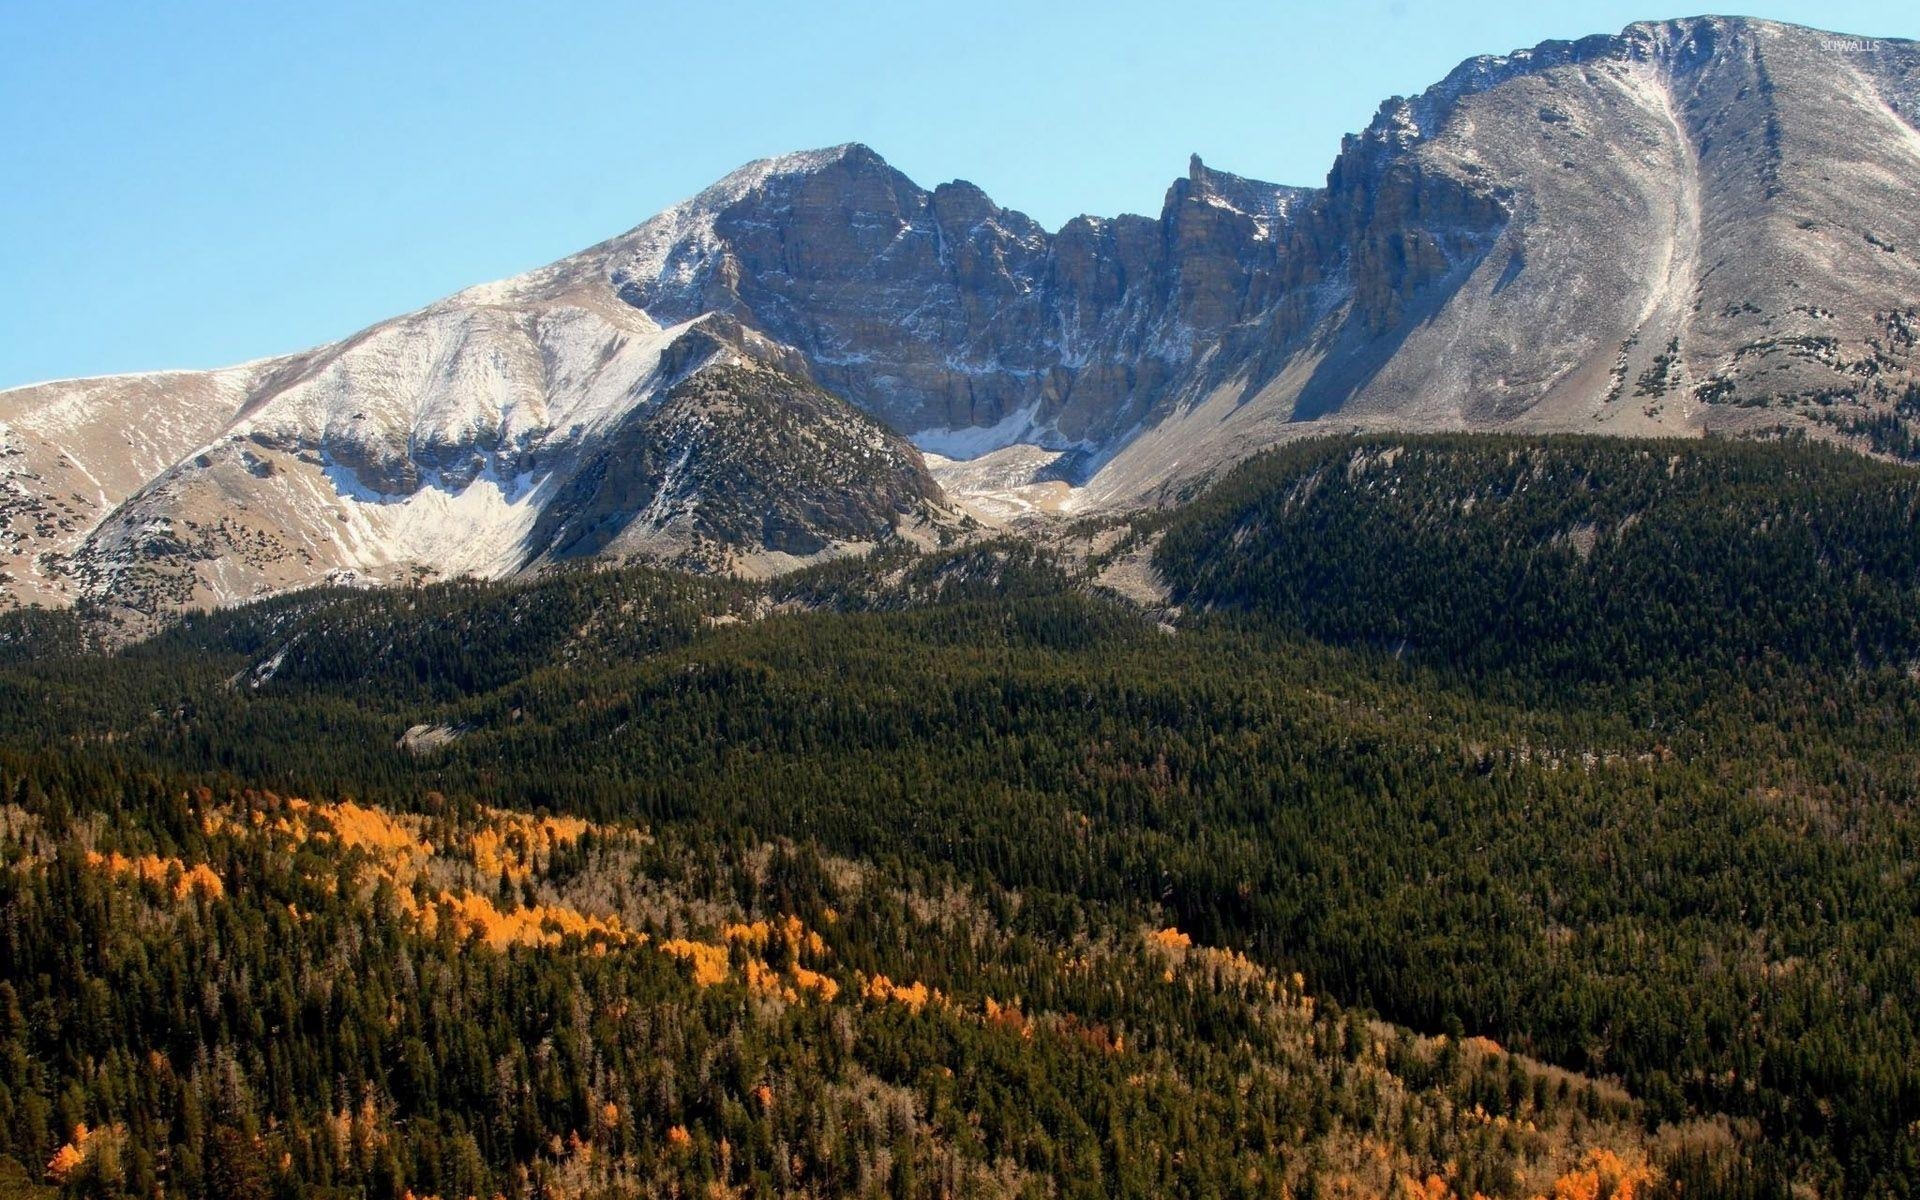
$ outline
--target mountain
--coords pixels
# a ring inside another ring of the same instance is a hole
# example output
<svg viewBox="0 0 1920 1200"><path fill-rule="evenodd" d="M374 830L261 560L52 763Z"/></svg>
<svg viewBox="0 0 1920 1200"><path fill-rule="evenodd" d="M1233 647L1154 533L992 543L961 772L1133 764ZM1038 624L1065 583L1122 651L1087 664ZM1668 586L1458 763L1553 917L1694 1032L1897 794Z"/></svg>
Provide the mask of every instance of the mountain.
<svg viewBox="0 0 1920 1200"><path fill-rule="evenodd" d="M1367 129L1347 139L1322 188L1269 185L1192 162L1155 217L1077 218L1053 233L961 181L923 189L859 144L756 162L627 233L545 268L469 291L318 350L225 371L52 384L0 393L7 592L21 600L116 599L143 608L225 602L330 578L513 573L574 553L633 553L715 569L764 569L873 542L881 508L910 533L945 520L920 462L895 441L886 482L870 487L868 430L846 414L820 479L867 479L851 525L816 499L715 520L690 558L686 531L657 526L659 492L621 477L643 447L659 473L657 405L711 365L783 373L787 394L850 406L910 438L980 519L1121 507L1163 499L1264 447L1326 428L1575 430L1630 435L1814 435L1901 457L1917 451L1920 215L1920 47L1745 19L1694 17L1467 62L1426 93L1388 101ZM745 469L755 452L739 447L707 458Z"/></svg>
<svg viewBox="0 0 1920 1200"><path fill-rule="evenodd" d="M35 539L17 540L11 567L27 594L81 594L146 612L229 602L321 581L400 581L425 573L503 575L573 554L615 550L695 569L762 572L864 547L942 521L945 501L914 448L868 416L756 355L762 347L752 334L719 320L665 330L616 303L597 312L562 301L532 312L455 306L431 310L312 354L251 369L253 389L218 435L195 447L203 427L173 437L177 459L112 509L104 479L91 505L76 489L71 518L50 530L74 546L56 574L29 558ZM95 482L82 448L114 452L124 386L53 385L57 398L9 424L42 436L19 445L12 485L28 496L42 461ZM72 431L55 439L40 432L64 409ZM752 498L767 499L747 520L732 510Z"/></svg>

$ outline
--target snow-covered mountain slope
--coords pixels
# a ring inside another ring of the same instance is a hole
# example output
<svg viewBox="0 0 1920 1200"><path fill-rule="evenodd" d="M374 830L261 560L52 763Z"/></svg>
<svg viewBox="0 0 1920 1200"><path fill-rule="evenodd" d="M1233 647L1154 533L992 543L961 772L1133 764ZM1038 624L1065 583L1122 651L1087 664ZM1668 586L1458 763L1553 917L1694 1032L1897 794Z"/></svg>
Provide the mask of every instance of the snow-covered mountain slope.
<svg viewBox="0 0 1920 1200"><path fill-rule="evenodd" d="M1911 354L1920 317L1920 48L1743 19L1694 18L1467 62L1421 96L1392 100L1344 146L1322 188L1279 187L1192 164L1155 217L1078 218L1052 233L962 181L924 189L857 144L755 162L629 232L528 275L478 287L315 351L224 371L52 384L0 394L0 498L8 595L23 600L107 599L150 608L225 601L347 574L378 581L426 572L509 573L575 553L640 554L712 569L767 569L870 540L882 526L929 520L939 496L917 455L821 397L845 401L938 455L937 472L991 521L1126 504L1177 494L1259 448L1322 429L1573 429L1626 434L1809 431L1883 453L1920 456L1920 391ZM793 457L756 444L820 424L823 469L793 476ZM727 478L728 513L675 473L680 450ZM752 399L721 404L686 381L735 366ZM861 489L852 507L786 501L785 487Z"/></svg>
<svg viewBox="0 0 1920 1200"><path fill-rule="evenodd" d="M121 479L126 499L60 551L54 575L69 591L141 612L224 603L327 580L392 582L427 574L503 575L589 548L579 541L551 542L583 502L582 478L606 476L611 447L632 455L610 466L630 483L670 392L701 380L709 392L757 379L785 379L814 420L809 467L866 482L899 523L925 523L942 501L911 446L838 401L780 372L781 352L717 316L662 328L644 313L606 297L568 293L507 308L471 292L309 354L252 368L253 387L231 386L226 424L172 446L172 460L146 481ZM657 502L644 499L621 513L602 503L593 518L608 529L591 551L637 554L706 569L757 569L768 563L791 565L891 536L887 521L809 521L803 511L769 533L730 525L737 538L723 547L692 542L649 527ZM743 437L756 441L737 452L771 463L763 431L736 424L706 431L701 462ZM677 485L698 488L698 461ZM690 512L697 497L678 497Z"/></svg>
<svg viewBox="0 0 1920 1200"><path fill-rule="evenodd" d="M793 566L917 531L944 518L943 498L911 444L844 403L755 356L758 340L718 318L662 329L634 310L560 306L536 311L442 305L315 356L275 394L248 405L217 438L158 475L96 526L65 560L80 593L140 613L224 603L323 581L394 582L438 573L501 576L581 553L641 557L690 569L759 572Z"/></svg>
<svg viewBox="0 0 1920 1200"><path fill-rule="evenodd" d="M61 604L73 599L73 584L50 558L67 553L126 497L220 431L263 370L259 364L213 372L173 372L56 382L0 393L0 589L19 602Z"/></svg>
<svg viewBox="0 0 1920 1200"><path fill-rule="evenodd" d="M657 385L664 355L686 329L663 329L642 313L589 295L511 309L481 303L444 302L304 355L263 364L218 425L140 484L66 555L66 572L80 593L144 608L216 603L340 576L386 580L422 570L503 574L522 564L520 541L541 508L542 485L575 449L614 424Z"/></svg>

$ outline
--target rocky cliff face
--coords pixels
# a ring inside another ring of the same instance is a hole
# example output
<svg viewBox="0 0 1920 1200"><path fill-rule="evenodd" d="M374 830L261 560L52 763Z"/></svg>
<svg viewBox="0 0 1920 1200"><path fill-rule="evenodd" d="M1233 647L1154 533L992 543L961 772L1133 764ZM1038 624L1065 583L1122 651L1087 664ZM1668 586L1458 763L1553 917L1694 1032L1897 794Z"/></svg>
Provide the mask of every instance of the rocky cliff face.
<svg viewBox="0 0 1920 1200"><path fill-rule="evenodd" d="M621 236L529 275L477 288L318 350L222 372L47 385L0 394L0 566L16 599L142 594L150 605L223 601L336 575L514 571L567 554L641 552L722 569L810 548L859 543L935 495L913 451L825 403L833 396L948 459L977 459L948 479L1049 486L1047 507L1081 509L1171 495L1259 448L1318 429L1364 427L1573 429L1628 434L1805 430L1883 453L1920 456L1920 394L1912 354L1920 312L1920 53L1912 42L1847 40L1769 22L1700 17L1470 61L1420 96L1388 100L1368 128L1347 139L1322 188L1286 188L1191 164L1155 217L1078 218L1052 233L962 181L923 189L858 144L757 162ZM683 451L726 477L736 511L688 500L671 468ZM713 363L754 385L723 406L692 380ZM798 458L764 446L819 421L833 435ZM803 480L782 471L822 455L832 466Z"/></svg>
<svg viewBox="0 0 1920 1200"><path fill-rule="evenodd" d="M673 211L518 286L532 291L604 281L624 301L667 323L719 311L802 353L819 382L904 431L1000 426L1056 444L1106 444L1140 419L1180 370L1265 300L1292 211L1305 192L1211 171L1195 160L1188 176L1171 187L1161 218L1077 219L1055 236L963 181L923 190L864 146L850 145L751 165Z"/></svg>

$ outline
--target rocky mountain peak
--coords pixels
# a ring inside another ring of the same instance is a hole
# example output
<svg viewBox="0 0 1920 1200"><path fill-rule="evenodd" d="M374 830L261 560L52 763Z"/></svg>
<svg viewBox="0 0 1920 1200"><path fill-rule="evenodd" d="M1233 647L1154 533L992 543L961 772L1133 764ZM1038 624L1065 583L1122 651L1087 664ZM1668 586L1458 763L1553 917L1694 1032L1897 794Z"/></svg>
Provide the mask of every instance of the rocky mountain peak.
<svg viewBox="0 0 1920 1200"><path fill-rule="evenodd" d="M1170 185L1162 215L1171 214L1177 206L1189 203L1201 203L1244 214L1260 224L1262 236L1271 236L1275 222L1283 220L1291 207L1314 194L1316 189L1273 184L1207 167L1197 153L1190 157L1188 175Z"/></svg>

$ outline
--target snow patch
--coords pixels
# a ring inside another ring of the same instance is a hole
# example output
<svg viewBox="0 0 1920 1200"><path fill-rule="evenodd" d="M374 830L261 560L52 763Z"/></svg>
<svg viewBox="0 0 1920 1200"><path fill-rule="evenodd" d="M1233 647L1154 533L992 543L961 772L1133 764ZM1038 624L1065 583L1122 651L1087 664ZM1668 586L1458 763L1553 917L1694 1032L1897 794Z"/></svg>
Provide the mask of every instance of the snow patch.
<svg viewBox="0 0 1920 1200"><path fill-rule="evenodd" d="M553 476L524 474L504 481L489 469L461 488L426 486L403 498L369 493L350 473L330 465L325 474L335 488L343 520L365 567L372 568L398 563L430 564L442 574L499 578L517 569L525 559L526 541L554 487Z"/></svg>
<svg viewBox="0 0 1920 1200"><path fill-rule="evenodd" d="M974 459L1020 443L1044 444L1058 437L1052 430L1041 427L1036 421L1039 404L1035 403L1008 414L991 426L969 426L958 428L932 427L908 434L909 440L924 453L932 453L948 459L963 461Z"/></svg>

